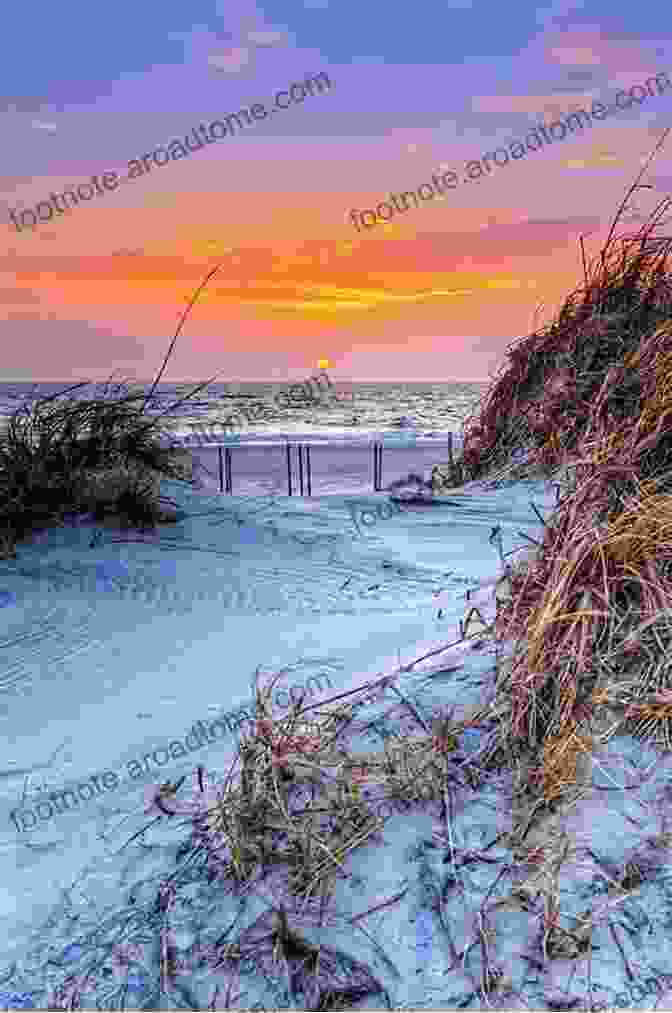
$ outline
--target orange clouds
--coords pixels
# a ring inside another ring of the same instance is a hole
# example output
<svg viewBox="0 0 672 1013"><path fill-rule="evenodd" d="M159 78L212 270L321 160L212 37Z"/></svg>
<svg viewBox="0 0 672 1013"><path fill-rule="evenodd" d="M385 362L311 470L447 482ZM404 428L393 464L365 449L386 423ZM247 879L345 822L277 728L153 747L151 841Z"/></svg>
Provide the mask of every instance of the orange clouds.
<svg viewBox="0 0 672 1013"><path fill-rule="evenodd" d="M563 96L553 95L496 95L476 96L472 97L472 108L473 112L496 113L530 113L538 116L543 111L555 116L560 114L573 112L576 107L590 101L590 93L582 92L572 96L565 92Z"/></svg>
<svg viewBox="0 0 672 1013"><path fill-rule="evenodd" d="M545 55L548 62L567 66L597 67L608 71L613 69L624 70L641 73L645 71L651 59L646 53L642 44L637 42L626 42L610 39L600 27L587 26L557 34L557 41L547 41Z"/></svg>
<svg viewBox="0 0 672 1013"><path fill-rule="evenodd" d="M600 66L600 55L592 47L586 46L585 47L566 45L553 47L548 50L548 55L556 62L564 65L577 66L591 65Z"/></svg>

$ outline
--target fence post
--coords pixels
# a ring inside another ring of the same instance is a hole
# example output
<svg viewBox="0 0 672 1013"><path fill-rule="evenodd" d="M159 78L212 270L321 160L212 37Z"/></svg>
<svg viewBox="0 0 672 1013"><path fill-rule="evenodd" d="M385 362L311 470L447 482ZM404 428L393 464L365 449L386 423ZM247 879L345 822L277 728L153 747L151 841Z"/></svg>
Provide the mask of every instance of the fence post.
<svg viewBox="0 0 672 1013"><path fill-rule="evenodd" d="M228 493L232 495L232 467L231 448L227 447L225 450L226 474L226 484Z"/></svg>
<svg viewBox="0 0 672 1013"><path fill-rule="evenodd" d="M231 448L218 446L219 482L219 491L233 494L232 481L232 465ZM383 451L384 443L380 441L372 441L373 451L373 490L377 492L383 490ZM312 470L309 444L305 446L305 495L312 498ZM304 496L304 475L303 454L304 444L296 444L299 462L299 495ZM291 451L292 444L286 441L288 494L291 498L293 494ZM454 458L454 432L448 431L448 451L450 462L451 472L456 468L460 469L460 460L456 465Z"/></svg>
<svg viewBox="0 0 672 1013"><path fill-rule="evenodd" d="M383 445L374 441L373 445L374 457L374 474L373 487L374 491L379 491L382 486L382 453Z"/></svg>

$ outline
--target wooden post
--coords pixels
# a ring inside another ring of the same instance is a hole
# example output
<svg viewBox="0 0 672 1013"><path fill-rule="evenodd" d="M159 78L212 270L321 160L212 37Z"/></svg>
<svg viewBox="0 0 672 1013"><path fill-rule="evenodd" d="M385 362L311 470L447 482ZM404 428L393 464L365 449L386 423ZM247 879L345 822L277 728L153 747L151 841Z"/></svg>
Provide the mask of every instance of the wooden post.
<svg viewBox="0 0 672 1013"><path fill-rule="evenodd" d="M218 449L219 480L220 493L224 493L223 465L222 452L221 445Z"/></svg>
<svg viewBox="0 0 672 1013"><path fill-rule="evenodd" d="M303 463L302 446L300 443L298 446L299 478L299 485L300 491L299 495L302 496L304 491L303 484Z"/></svg>
<svg viewBox="0 0 672 1013"><path fill-rule="evenodd" d="M306 446L306 468L308 497L312 497L311 482L311 476L310 453L310 446Z"/></svg>
<svg viewBox="0 0 672 1013"><path fill-rule="evenodd" d="M291 446L289 441L286 446L287 462L288 491L288 494L291 498L292 494L292 485L291 462Z"/></svg>
<svg viewBox="0 0 672 1013"><path fill-rule="evenodd" d="M382 451L383 447L382 443L373 442L374 462L374 468L373 491L379 491L382 487Z"/></svg>
<svg viewBox="0 0 672 1013"><path fill-rule="evenodd" d="M232 495L232 468L231 447L225 448L226 472L226 484L228 493Z"/></svg>

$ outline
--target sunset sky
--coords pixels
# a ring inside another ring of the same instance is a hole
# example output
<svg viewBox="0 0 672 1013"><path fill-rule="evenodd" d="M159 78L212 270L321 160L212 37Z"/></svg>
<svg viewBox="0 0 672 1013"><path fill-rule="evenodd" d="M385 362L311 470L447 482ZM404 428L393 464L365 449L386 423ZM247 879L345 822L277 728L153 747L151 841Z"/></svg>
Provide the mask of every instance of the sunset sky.
<svg viewBox="0 0 672 1013"><path fill-rule="evenodd" d="M0 381L105 379L112 373L143 380L156 374L186 304L210 269L223 263L188 316L164 380L202 380L219 373L219 381L300 380L324 358L335 381L485 380L501 366L507 345L547 321L582 277L579 235L585 235L587 254L597 255L622 197L665 129L672 124L672 87L566 136L468 180L465 166L579 109L614 104L615 94L672 69L667 53L670 5L639 5L616 0L589 0L585 4L436 0L398 7L375 0L267 0L168 0L98 5L71 0L65 5L11 3L3 10L1 216ZM46 218L49 197L109 172L128 177L128 162L256 103L273 114L98 195L31 227L38 201ZM452 171L460 184L372 226L353 225L353 216ZM672 135L645 177L654 189L641 192L631 228L672 190ZM283 108L274 110L276 93L324 73L331 85Z"/></svg>

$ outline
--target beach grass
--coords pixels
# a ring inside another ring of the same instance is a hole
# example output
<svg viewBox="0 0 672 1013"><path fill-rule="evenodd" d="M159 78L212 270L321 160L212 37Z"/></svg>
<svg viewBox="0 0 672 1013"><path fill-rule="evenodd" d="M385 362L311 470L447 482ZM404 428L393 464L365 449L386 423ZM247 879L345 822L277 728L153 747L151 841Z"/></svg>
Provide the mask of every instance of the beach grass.
<svg viewBox="0 0 672 1013"><path fill-rule="evenodd" d="M497 613L496 638L514 640L518 648L497 678L501 709L497 752L515 766L519 797L526 801L517 807L517 840L522 842L532 822L547 822L546 857L562 864L559 836L553 839L554 814L565 812L586 793L591 754L617 734L633 734L662 752L672 750L672 488L672 280L669 267L672 238L657 234L669 215L672 199L662 200L637 232L617 237L615 229L646 168L648 161L621 205L599 257L584 267L584 283L567 298L555 321L512 347L501 375L493 383L479 414L465 422L463 460L469 477L498 481L525 476L557 480L559 500L554 516L544 522L543 540L521 565L509 567L509 594ZM558 888L546 881L547 929L557 922ZM525 464L511 462L522 447L527 451Z"/></svg>
<svg viewBox="0 0 672 1013"><path fill-rule="evenodd" d="M672 686L665 662L671 631L667 611L672 601L672 508L669 490L672 480L672 291L669 264L672 239L653 235L672 204L667 198L635 236L614 237L614 226L598 259L586 273L585 285L567 299L556 320L512 349L508 366L493 386L479 418L465 423L464 461L473 478L497 467L506 474L505 460L515 448L529 448L529 465L548 478L555 477L564 492L552 520L545 522L543 543L523 571L511 574L512 598L498 618L498 635L526 640L507 683L512 708L507 740L545 751L543 783L548 800L562 793L562 784L571 783L572 749L555 774L549 775L550 754L559 754L599 703L622 701L631 728L669 744L668 693Z"/></svg>
<svg viewBox="0 0 672 1013"><path fill-rule="evenodd" d="M17 409L0 435L0 558L15 558L17 543L37 530L63 524L67 515L85 514L100 522L113 517L124 527L151 528L173 516L163 508L159 488L161 478L189 480L188 452L181 451L177 441L167 447L160 442L164 434L158 428L164 417L212 383L216 376L196 385L150 421L144 412L165 370L187 316L210 278L220 269L221 264L210 271L187 303L160 369L148 393L136 392L113 398L110 380L102 398L82 399L65 396L90 385L90 381L79 382L51 395L37 398L30 404Z"/></svg>

